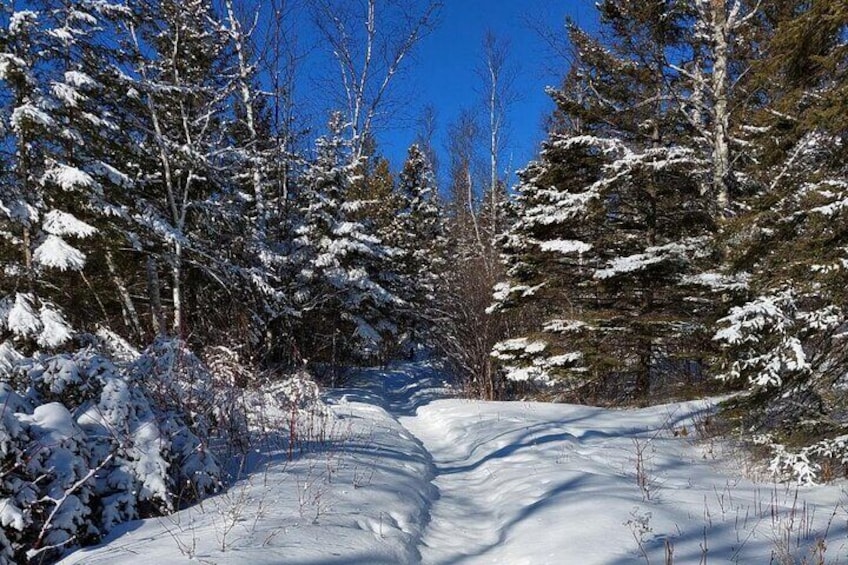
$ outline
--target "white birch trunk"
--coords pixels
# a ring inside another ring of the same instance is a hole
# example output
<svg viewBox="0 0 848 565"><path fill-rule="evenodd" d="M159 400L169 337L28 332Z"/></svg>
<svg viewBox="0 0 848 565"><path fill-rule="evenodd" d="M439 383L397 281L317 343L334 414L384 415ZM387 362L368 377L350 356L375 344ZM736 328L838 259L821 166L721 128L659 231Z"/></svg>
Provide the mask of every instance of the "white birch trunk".
<svg viewBox="0 0 848 565"><path fill-rule="evenodd" d="M130 326L138 338L143 337L143 331L139 315L135 307L127 287L119 273L116 266L111 252L106 252L106 256L107 267L113 282L118 290L118 293L124 306Z"/></svg>
<svg viewBox="0 0 848 565"><path fill-rule="evenodd" d="M727 16L725 0L712 0L712 39L714 44L712 83L712 92L714 103L713 130L713 182L717 208L721 218L729 206L729 191L731 176L731 163L729 129L730 115L728 100L729 88L729 24Z"/></svg>
<svg viewBox="0 0 848 565"><path fill-rule="evenodd" d="M157 268L154 258L149 256L147 260L147 277L148 295L150 304L153 329L156 335L163 335L165 331L165 327L163 311L161 302L160 287Z"/></svg>
<svg viewBox="0 0 848 565"><path fill-rule="evenodd" d="M182 278L182 245L178 242L174 242L174 255L172 261L172 287L173 319L172 328L174 336L181 336L183 328L183 300L181 280Z"/></svg>
<svg viewBox="0 0 848 565"><path fill-rule="evenodd" d="M250 67L245 52L245 37L240 23L235 14L232 0L226 0L226 7L230 30L230 35L236 52L238 64L238 88L245 111L245 120L248 132L251 166L251 177L257 216L257 220L260 230L264 232L266 221L266 210L262 179L257 152L259 138L256 127L253 92L250 85Z"/></svg>

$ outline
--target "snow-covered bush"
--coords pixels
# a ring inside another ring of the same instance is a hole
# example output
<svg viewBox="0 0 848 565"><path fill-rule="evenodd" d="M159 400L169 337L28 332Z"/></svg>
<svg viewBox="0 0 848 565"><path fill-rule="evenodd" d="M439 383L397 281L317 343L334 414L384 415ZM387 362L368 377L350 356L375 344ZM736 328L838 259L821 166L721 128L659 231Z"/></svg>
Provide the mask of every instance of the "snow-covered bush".
<svg viewBox="0 0 848 565"><path fill-rule="evenodd" d="M0 466L0 543L0 563L52 558L66 548L95 540L121 522L174 509L186 499L198 497L215 490L220 484L221 469L196 430L191 424L196 420L196 402L178 402L178 386L169 381L153 384L162 373L156 373L158 345L153 346L133 363L117 364L90 346L66 354L22 356L6 343L0 345ZM194 377L204 377L202 366L190 355ZM163 385L170 386L171 397L162 395Z"/></svg>
<svg viewBox="0 0 848 565"><path fill-rule="evenodd" d="M790 288L771 295L757 297L741 306L732 308L729 315L719 320L720 330L715 334L714 339L728 346L734 346L742 349L719 378L725 380L747 379L749 386L755 389L765 389L781 387L785 381L810 374L811 366L800 340L808 330L804 320L812 315L799 311L795 295ZM839 317L835 311L830 315L818 316L825 324L829 320L838 321Z"/></svg>
<svg viewBox="0 0 848 565"><path fill-rule="evenodd" d="M215 425L217 409L215 401L213 377L201 360L179 339L159 338L143 352L131 367L132 373L142 381L161 406L169 410L186 412L190 418L190 426L207 436Z"/></svg>
<svg viewBox="0 0 848 565"><path fill-rule="evenodd" d="M794 481L801 485L814 485L821 481L829 480L834 478L832 472L834 465L848 466L848 434L819 441L811 445L793 450L775 440L773 434L759 434L754 436L752 442L756 445L766 447L770 452L768 463L768 471L775 477Z"/></svg>
<svg viewBox="0 0 848 565"><path fill-rule="evenodd" d="M28 341L44 348L53 348L63 345L71 339L73 331L61 310L56 305L44 300L40 300L30 293L15 293L14 297L10 296L0 299L0 332L6 331L14 339L20 342Z"/></svg>
<svg viewBox="0 0 848 565"><path fill-rule="evenodd" d="M181 340L160 338L144 351L129 369L130 373L141 385L151 400L163 434L167 437L171 456L179 463L173 474L177 496L191 499L215 490L218 486L221 471L206 441L218 428L223 408L218 403L214 378L206 366Z"/></svg>
<svg viewBox="0 0 848 565"><path fill-rule="evenodd" d="M215 426L215 435L228 446L243 451L249 447L250 434L247 411L245 403L245 389L256 382L256 368L245 363L237 351L225 346L215 346L204 349L203 358L212 379L212 392L215 398L214 416Z"/></svg>
<svg viewBox="0 0 848 565"><path fill-rule="evenodd" d="M29 476L37 479L32 483L38 493L38 498L28 509L33 529L34 540L26 554L31 559L42 553L50 553L54 548L59 549L80 539L84 540L97 533L96 525L91 521L93 488L89 480L92 476L90 472L91 459L84 434L66 407L57 402L50 402L36 407L31 414L22 413L17 416L29 435L25 473Z"/></svg>
<svg viewBox="0 0 848 565"><path fill-rule="evenodd" d="M58 402L38 402L30 391L15 391L8 382L0 382L0 401L3 407L0 434L0 451L2 455L2 469L0 477L0 526L7 545L0 554L0 564L7 558L11 563L44 554L48 556L67 546L96 535L98 529L92 517L94 486L91 477L91 455L85 434L67 407Z"/></svg>
<svg viewBox="0 0 848 565"><path fill-rule="evenodd" d="M301 370L283 378L279 375L267 375L258 388L247 393L245 397L245 409L251 429L263 434L276 433L285 434L286 446L290 459L296 449L304 449L309 442L320 442L324 440L328 421L331 415L329 408L322 399L319 386L308 372Z"/></svg>
<svg viewBox="0 0 848 565"><path fill-rule="evenodd" d="M6 382L0 382L0 402L2 406L0 413L0 469L0 564L5 565L14 563L16 549L21 549L31 538L32 517L29 508L38 500L38 493L31 477L26 475L26 451L29 445L29 436L16 414L22 413L26 414L29 407L12 389Z"/></svg>

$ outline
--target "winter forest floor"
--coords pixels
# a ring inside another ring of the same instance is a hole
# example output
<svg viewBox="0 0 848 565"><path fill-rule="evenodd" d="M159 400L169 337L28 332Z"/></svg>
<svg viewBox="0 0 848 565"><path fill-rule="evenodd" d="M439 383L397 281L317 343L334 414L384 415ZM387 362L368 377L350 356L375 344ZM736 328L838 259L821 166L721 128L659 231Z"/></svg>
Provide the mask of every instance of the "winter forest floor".
<svg viewBox="0 0 848 565"><path fill-rule="evenodd" d="M469 401L455 398L437 370L427 362L358 372L347 388L329 392L326 399L332 410L323 437L289 462L283 443L270 439L242 462L243 476L224 493L170 516L125 524L101 546L70 553L63 564L205 563L210 564L406 564L501 563L505 564L748 563L848 563L848 488L844 482L820 487L795 487L757 479L758 473L722 443L697 437L714 408L708 401L671 404L636 410L610 410L583 406Z"/></svg>

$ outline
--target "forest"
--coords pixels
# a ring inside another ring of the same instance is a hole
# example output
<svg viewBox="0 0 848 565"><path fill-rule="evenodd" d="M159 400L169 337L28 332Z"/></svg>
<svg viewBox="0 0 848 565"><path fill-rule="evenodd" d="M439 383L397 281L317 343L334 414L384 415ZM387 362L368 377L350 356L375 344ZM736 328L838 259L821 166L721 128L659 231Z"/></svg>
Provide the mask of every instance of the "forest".
<svg viewBox="0 0 848 565"><path fill-rule="evenodd" d="M380 137L403 101L392 96L421 41L441 24L442 2L370 0L0 0L0 559L0 563L51 563L73 547L95 543L122 522L174 511L226 485L229 451L244 445L257 418L256 398L272 401L293 412L325 390L344 385L349 369L428 357L441 359L466 397L487 400L528 399L618 408L726 394L717 425L789 481L826 482L848 477L848 6L843 0L602 0L595 5L597 27L566 20L542 33L561 54L560 82L547 90L555 109L544 118L545 136L533 161L513 164L505 155L506 121L517 91L507 42L492 33L482 38L476 83L483 103L447 126L447 147L437 146L434 113L425 112L400 166L381 153ZM318 117L298 115L309 92L296 88L305 48L296 38L310 38L327 58L328 109Z"/></svg>

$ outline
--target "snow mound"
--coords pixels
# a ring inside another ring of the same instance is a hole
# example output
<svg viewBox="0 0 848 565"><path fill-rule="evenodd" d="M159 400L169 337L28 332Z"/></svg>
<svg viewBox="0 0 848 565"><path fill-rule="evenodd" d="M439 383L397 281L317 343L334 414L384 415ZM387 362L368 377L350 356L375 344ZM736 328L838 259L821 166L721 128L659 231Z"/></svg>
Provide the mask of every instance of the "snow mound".
<svg viewBox="0 0 848 565"><path fill-rule="evenodd" d="M822 555L827 562L845 555L848 545L846 494L841 486L819 487L786 486L743 479L733 461L723 458L721 444L696 439L697 433L713 416L716 404L706 401L672 404L633 411L522 402L482 402L445 398L451 393L431 366L416 364L384 370L366 370L351 378L353 388L336 391L325 398L333 415L325 442L288 463L270 448L257 455L262 464L226 493L166 519L130 523L101 547L79 551L65 559L62 564L136 564L139 555L164 563L195 561L237 564L321 563L497 563L524 564L665 562L666 551L673 551L674 563L722 562L765 563L777 556L789 563Z"/></svg>

